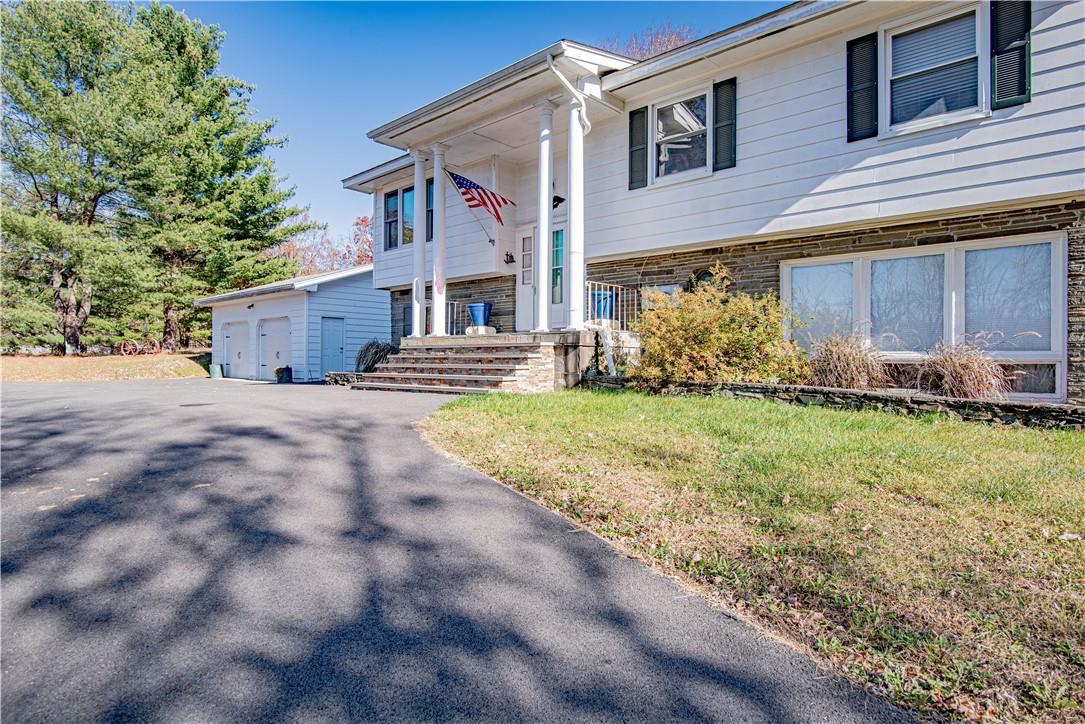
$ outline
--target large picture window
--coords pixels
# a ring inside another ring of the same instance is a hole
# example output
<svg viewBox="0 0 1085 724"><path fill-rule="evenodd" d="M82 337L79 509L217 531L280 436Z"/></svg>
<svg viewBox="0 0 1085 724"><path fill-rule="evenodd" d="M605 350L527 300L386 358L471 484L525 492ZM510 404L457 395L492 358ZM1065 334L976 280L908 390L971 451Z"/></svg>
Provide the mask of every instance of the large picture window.
<svg viewBox="0 0 1085 724"><path fill-rule="evenodd" d="M383 226L384 242L383 246L385 250L392 250L412 243L414 238L414 199L415 191L412 186L403 189L387 192L384 197L384 211ZM425 223L426 242L433 240L433 178L426 181L426 202Z"/></svg>
<svg viewBox="0 0 1085 724"><path fill-rule="evenodd" d="M809 351L815 342L832 333L859 333L891 363L915 363L939 343L977 345L1016 373L1014 387L1018 393L1047 398L1065 397L1065 319L1066 297L1065 242L1063 234L1038 234L1017 237L782 262L781 267L781 296L801 323L791 332L798 343Z"/></svg>

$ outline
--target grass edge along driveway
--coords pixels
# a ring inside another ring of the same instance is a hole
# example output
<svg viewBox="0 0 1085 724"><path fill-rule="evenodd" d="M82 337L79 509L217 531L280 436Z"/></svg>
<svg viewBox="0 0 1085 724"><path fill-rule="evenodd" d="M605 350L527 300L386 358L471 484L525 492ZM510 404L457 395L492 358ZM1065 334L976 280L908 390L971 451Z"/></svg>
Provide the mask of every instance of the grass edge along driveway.
<svg viewBox="0 0 1085 724"><path fill-rule="evenodd" d="M800 645L832 668L921 713L954 717L1052 720L1085 717L1085 546L1078 537L1085 532L1085 434L960 423L935 415L913 419L870 411L857 412L787 406L765 401L663 398L638 394L570 391L546 394L469 396L455 400L418 425L427 438L459 459L522 492Z"/></svg>
<svg viewBox="0 0 1085 724"><path fill-rule="evenodd" d="M0 379L7 382L99 381L139 379L161 379L203 377L208 377L209 353L161 353L154 355L123 356L119 355L88 356L38 356L4 355L0 361Z"/></svg>

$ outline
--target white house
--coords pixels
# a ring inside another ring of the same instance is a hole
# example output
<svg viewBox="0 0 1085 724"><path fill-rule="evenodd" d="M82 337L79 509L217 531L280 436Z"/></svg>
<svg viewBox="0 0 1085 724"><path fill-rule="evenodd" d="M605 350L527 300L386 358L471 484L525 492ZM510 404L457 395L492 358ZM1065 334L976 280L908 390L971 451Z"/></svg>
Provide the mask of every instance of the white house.
<svg viewBox="0 0 1085 724"><path fill-rule="evenodd" d="M589 289L612 289L635 301L643 288L677 286L720 261L730 268L741 291L778 292L807 323L801 343L836 329L859 330L894 363L914 363L936 344L984 339L992 355L1021 371L1016 392L1036 399L1085 401L1085 3L1074 0L880 3L832 1L796 3L642 62L563 40L368 132L369 138L406 154L343 180L344 186L374 197L375 286L392 291L392 337L457 330L441 319L471 301L494 303L493 325L502 333L581 331L599 315ZM503 224L465 205L443 175L448 168L513 200ZM413 228L425 218L426 242L415 243Z"/></svg>
<svg viewBox="0 0 1085 724"><path fill-rule="evenodd" d="M323 380L326 372L354 370L354 357L362 345L371 339L388 340L390 335L390 304L388 291L374 288L372 264L337 271L303 276L196 300L195 305L212 309L212 364L221 364L224 376L245 379L274 380L276 368L290 366L294 381Z"/></svg>

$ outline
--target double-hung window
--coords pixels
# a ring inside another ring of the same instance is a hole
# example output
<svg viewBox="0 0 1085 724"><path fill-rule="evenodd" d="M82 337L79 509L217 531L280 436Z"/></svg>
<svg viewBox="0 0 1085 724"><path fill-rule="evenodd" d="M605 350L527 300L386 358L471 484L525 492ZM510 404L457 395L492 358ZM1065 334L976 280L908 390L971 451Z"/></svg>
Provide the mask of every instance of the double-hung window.
<svg viewBox="0 0 1085 724"><path fill-rule="evenodd" d="M1051 233L782 262L781 266L781 295L800 323L791 334L807 350L826 335L858 333L890 363L916 363L938 344L973 344L1014 371L1014 393L1047 399L1062 399L1065 395L1066 245L1063 233Z"/></svg>
<svg viewBox="0 0 1085 724"><path fill-rule="evenodd" d="M411 244L414 240L415 215L414 202L414 197L415 191L413 187L405 188L401 193L401 240L403 245Z"/></svg>
<svg viewBox="0 0 1085 724"><path fill-rule="evenodd" d="M398 248L399 244L399 190L385 193L384 200L383 228L384 234L384 248L387 250Z"/></svg>
<svg viewBox="0 0 1085 724"><path fill-rule="evenodd" d="M1029 102L1031 95L1031 39L1032 3L1027 0L1001 0L944 7L883 26L876 32L852 39L847 42L847 139L853 141L929 128L987 116L994 110Z"/></svg>
<svg viewBox="0 0 1085 724"><path fill-rule="evenodd" d="M654 175L658 178L695 169L704 169L707 164L707 96L702 94L672 103L655 107L654 117L654 144L656 164Z"/></svg>
<svg viewBox="0 0 1085 724"><path fill-rule="evenodd" d="M979 8L973 8L967 12L916 26L910 25L900 30L887 32L887 66L889 98L888 108L890 128L918 122L935 117L981 111L980 37Z"/></svg>
<svg viewBox="0 0 1085 724"><path fill-rule="evenodd" d="M705 174L736 166L736 79L732 78L674 95L648 106L630 111L628 140L629 188L636 189L665 180L675 180L699 173Z"/></svg>

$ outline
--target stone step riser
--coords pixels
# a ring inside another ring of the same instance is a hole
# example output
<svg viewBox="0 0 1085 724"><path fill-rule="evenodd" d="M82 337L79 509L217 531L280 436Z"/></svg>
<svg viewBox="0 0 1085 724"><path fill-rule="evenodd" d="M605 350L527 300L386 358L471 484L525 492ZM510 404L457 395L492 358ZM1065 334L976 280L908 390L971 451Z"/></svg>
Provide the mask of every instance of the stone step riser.
<svg viewBox="0 0 1085 724"><path fill-rule="evenodd" d="M364 382L351 385L352 390L363 390L401 392L437 393L444 394L463 394L484 393L496 391L488 388L474 388L443 386L404 385L380 383Z"/></svg>
<svg viewBox="0 0 1085 724"><path fill-rule="evenodd" d="M408 375L393 373L375 373L364 374L363 381L368 382L388 384L407 385L440 386L461 386L495 388L502 388L515 386L515 379L502 377L430 374Z"/></svg>
<svg viewBox="0 0 1085 724"><path fill-rule="evenodd" d="M372 374L404 374L427 375L458 375L481 376L512 376L521 371L526 371L527 367L485 366L472 366L456 365L452 366L438 365L414 365L398 364L380 365Z"/></svg>

